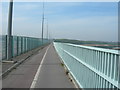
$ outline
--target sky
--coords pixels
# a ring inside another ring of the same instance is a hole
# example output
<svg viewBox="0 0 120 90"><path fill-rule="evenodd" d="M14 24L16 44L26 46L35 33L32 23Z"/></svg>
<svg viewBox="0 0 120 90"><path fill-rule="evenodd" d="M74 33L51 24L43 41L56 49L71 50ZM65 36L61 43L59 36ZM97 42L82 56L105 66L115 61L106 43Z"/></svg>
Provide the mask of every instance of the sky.
<svg viewBox="0 0 120 90"><path fill-rule="evenodd" d="M46 37L47 32L47 21L48 23L48 27L49 33L51 38L59 38L83 40L105 41L118 41L118 3L116 2L45 2L45 14L44 33L44 37ZM14 2L13 17L13 35L28 36L36 37L41 38L42 15L43 9L43 3L41 2ZM8 13L8 9L9 3L7 2L2 2L2 34L7 34L7 25Z"/></svg>

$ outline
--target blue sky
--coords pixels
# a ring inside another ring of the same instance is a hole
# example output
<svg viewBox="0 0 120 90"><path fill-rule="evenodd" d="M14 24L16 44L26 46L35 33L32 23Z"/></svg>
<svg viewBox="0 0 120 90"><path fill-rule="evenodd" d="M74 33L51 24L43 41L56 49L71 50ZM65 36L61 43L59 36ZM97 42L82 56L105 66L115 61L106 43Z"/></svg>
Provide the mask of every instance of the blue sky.
<svg viewBox="0 0 120 90"><path fill-rule="evenodd" d="M45 27L44 35L46 38L46 25L48 19L48 25L49 29L50 37L55 38L64 38L71 39L86 40L105 41L117 41L118 37L118 3L116 2L49 2L45 3L45 24L44 29ZM44 3L40 2L15 2L14 4L13 23L13 35L19 35L28 36L41 37L41 32L42 4ZM2 3L2 18L3 22L2 27L2 33L5 34L7 33L7 20L8 8L8 4L9 3L6 2Z"/></svg>

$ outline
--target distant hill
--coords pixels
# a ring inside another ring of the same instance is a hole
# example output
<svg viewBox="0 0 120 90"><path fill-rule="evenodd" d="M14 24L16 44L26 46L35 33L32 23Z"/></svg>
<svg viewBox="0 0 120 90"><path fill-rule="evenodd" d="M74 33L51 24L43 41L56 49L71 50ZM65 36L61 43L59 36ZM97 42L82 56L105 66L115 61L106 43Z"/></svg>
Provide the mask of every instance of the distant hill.
<svg viewBox="0 0 120 90"><path fill-rule="evenodd" d="M118 43L116 42L108 42L96 41L84 41L78 40L66 39L55 39L55 42L70 43L75 44L80 44L78 45L83 44L107 44L114 45L118 45Z"/></svg>

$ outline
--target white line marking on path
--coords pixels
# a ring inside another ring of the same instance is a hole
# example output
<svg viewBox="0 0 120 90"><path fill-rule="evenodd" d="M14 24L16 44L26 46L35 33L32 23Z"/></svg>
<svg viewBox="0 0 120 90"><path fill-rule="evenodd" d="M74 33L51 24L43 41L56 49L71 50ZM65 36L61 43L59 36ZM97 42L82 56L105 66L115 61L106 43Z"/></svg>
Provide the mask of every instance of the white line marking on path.
<svg viewBox="0 0 120 90"><path fill-rule="evenodd" d="M42 65L44 61L46 55L50 46L50 44L46 51L43 57L38 69L32 83L30 88L35 88L35 85L38 79L38 77L40 73Z"/></svg>

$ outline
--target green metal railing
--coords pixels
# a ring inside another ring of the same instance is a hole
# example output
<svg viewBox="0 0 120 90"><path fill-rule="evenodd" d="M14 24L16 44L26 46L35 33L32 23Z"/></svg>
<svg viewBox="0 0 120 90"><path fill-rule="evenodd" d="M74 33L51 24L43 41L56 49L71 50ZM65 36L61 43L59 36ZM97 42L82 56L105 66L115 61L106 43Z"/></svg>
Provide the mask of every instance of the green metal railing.
<svg viewBox="0 0 120 90"><path fill-rule="evenodd" d="M120 55L118 51L116 50L105 49L93 47L79 45L64 43L54 43L54 45L59 55L65 64L76 81L81 88L114 88L116 90L120 89Z"/></svg>
<svg viewBox="0 0 120 90"><path fill-rule="evenodd" d="M50 43L50 40L46 39L43 40L43 44L42 41L42 39L38 38L29 37L17 36L12 36L12 58L19 55L29 51L38 47L47 43ZM2 35L2 60L6 60L7 58L7 35Z"/></svg>

